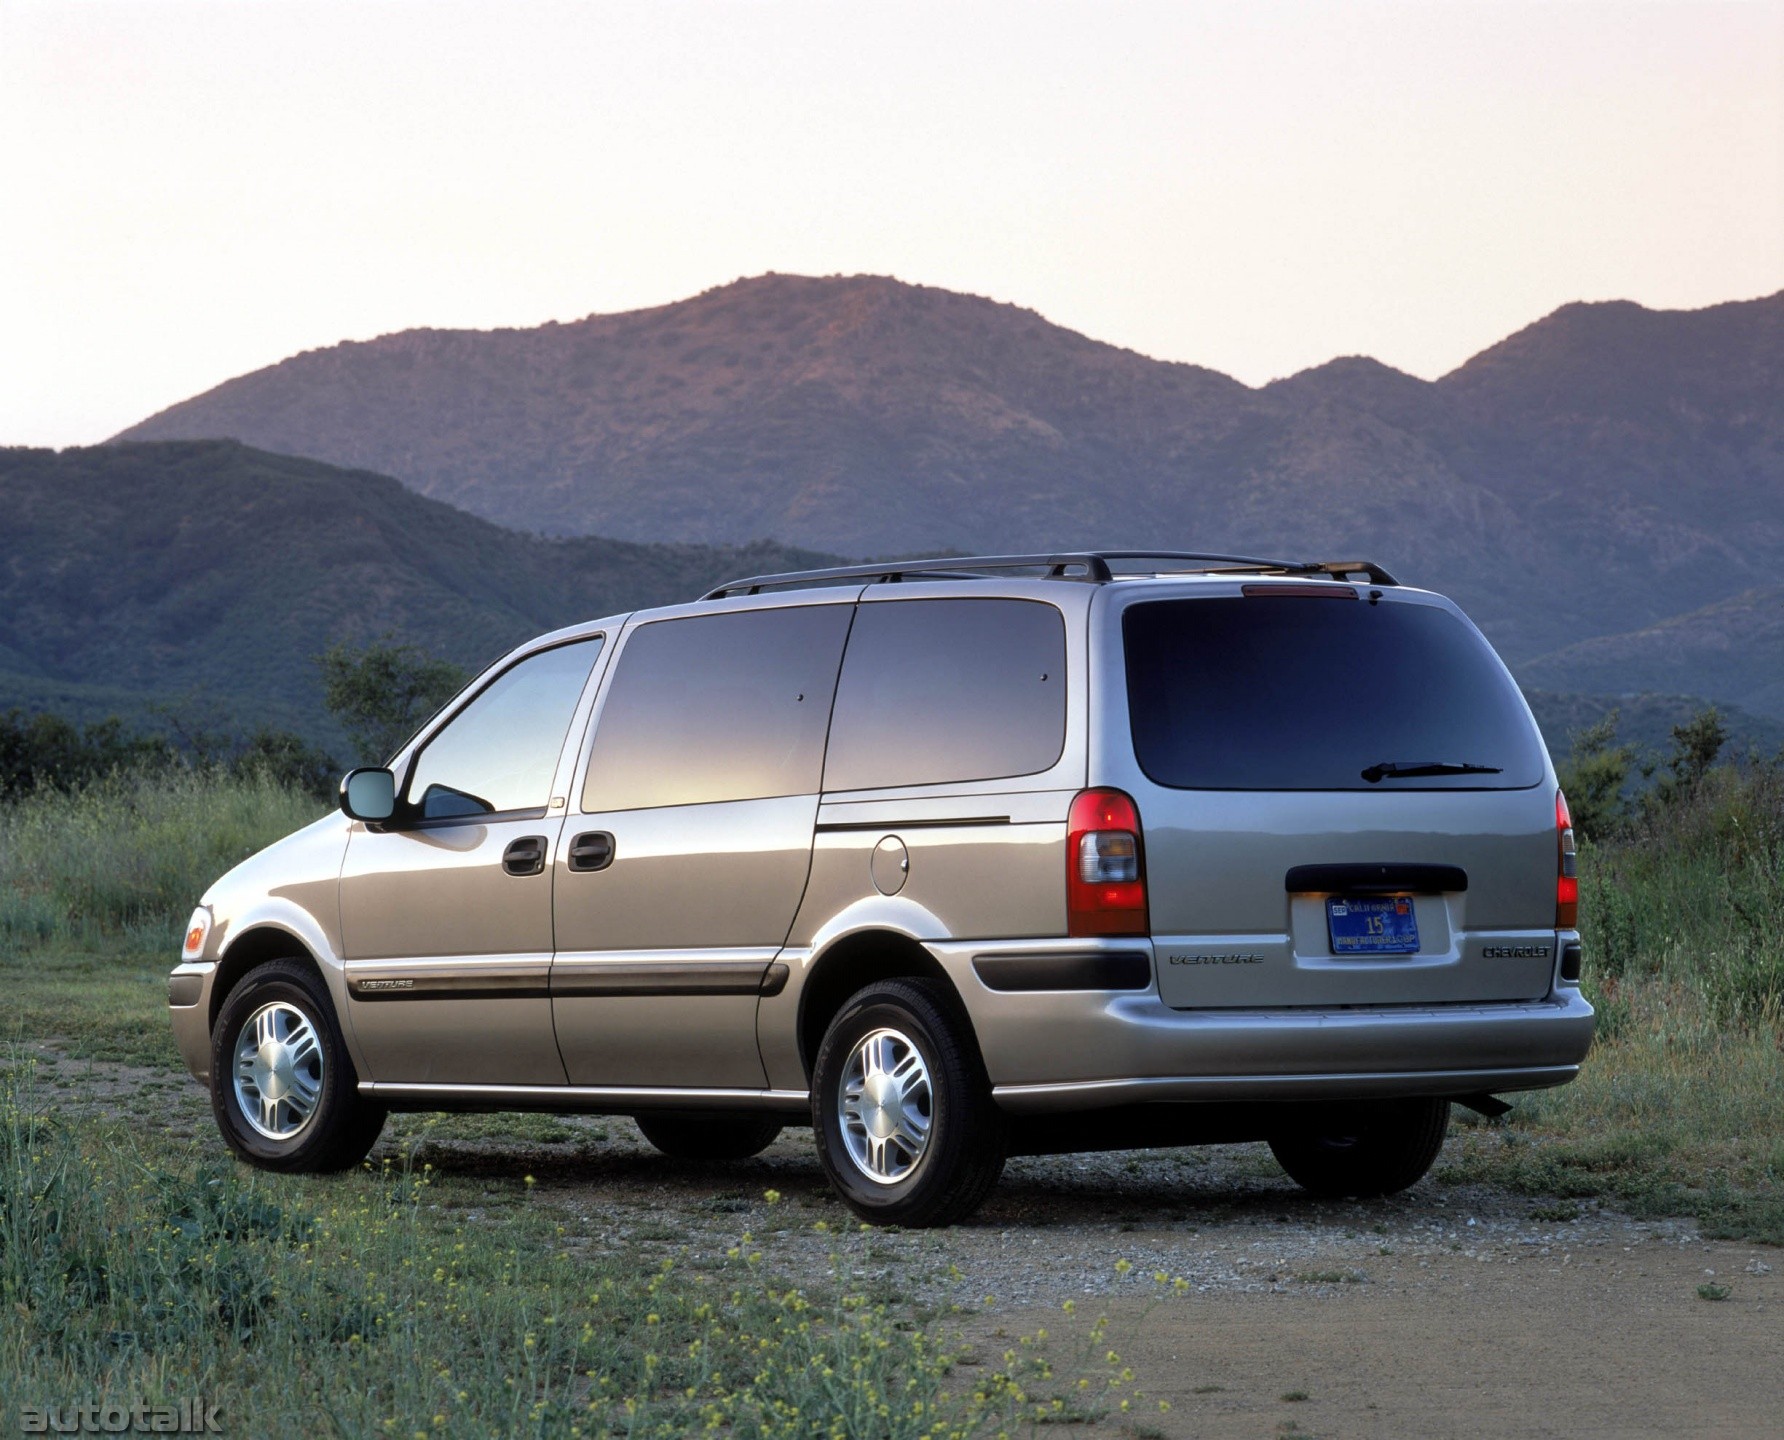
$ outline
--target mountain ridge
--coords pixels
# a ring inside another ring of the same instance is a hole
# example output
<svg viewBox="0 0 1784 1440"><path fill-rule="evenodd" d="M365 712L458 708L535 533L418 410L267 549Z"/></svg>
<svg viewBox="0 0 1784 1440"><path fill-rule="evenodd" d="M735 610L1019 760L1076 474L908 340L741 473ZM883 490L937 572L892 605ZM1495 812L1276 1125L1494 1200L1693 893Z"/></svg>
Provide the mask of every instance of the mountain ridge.
<svg viewBox="0 0 1784 1440"><path fill-rule="evenodd" d="M63 708L90 718L125 705L126 696L169 703L190 692L231 707L237 728L273 723L313 733L322 714L320 678L310 659L337 641L363 645L388 633L474 670L537 633L641 606L693 600L708 587L739 575L825 563L830 557L771 544L735 548L636 544L593 537L550 539L512 532L411 492L389 477L261 452L229 440L123 444L62 450L0 449L0 532L9 536L0 575L0 707Z"/></svg>
<svg viewBox="0 0 1784 1440"><path fill-rule="evenodd" d="M834 562L835 557L766 544L734 550L522 535L415 495L388 477L258 452L231 441L143 442L61 451L0 449L0 531L10 538L0 562L0 709L52 710L88 722L114 713L156 727L173 714L185 728L243 733L261 724L291 730L347 754L345 739L323 711L314 655L337 641L360 645L387 633L475 669L518 642L553 628L647 605L690 601L723 579ZM1655 751L1704 701L1667 690L1680 670L1662 665L1642 694L1582 693L1608 673L1589 648L1580 660L1556 659L1534 688L1528 666L1520 678L1552 748L1564 754L1571 734L1618 708L1624 735ZM1735 733L1767 754L1784 744L1784 725L1735 707L1727 712ZM1777 610L1761 594L1738 608L1762 621Z"/></svg>
<svg viewBox="0 0 1784 1440"><path fill-rule="evenodd" d="M840 554L1158 546L1311 555L1364 554L1456 596L1512 661L1531 660L1592 637L1638 630L1766 584L1784 563L1784 293L1689 311L1660 311L1621 301L1565 305L1430 382L1362 357L1343 357L1254 389L1202 366L1155 360L1053 324L1032 309L883 278L763 275L667 305L527 329L413 331L316 350L227 382L123 432L139 439L226 434L262 448L395 475L414 490L517 529L734 545L760 536Z"/></svg>

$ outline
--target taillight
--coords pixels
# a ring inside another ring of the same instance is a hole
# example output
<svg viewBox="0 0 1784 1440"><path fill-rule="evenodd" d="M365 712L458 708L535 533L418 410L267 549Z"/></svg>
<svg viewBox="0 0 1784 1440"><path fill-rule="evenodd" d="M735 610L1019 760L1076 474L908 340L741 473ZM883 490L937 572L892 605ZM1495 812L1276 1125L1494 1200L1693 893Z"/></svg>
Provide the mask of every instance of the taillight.
<svg viewBox="0 0 1784 1440"><path fill-rule="evenodd" d="M1576 870L1576 843L1569 810L1563 793L1558 790L1556 798L1556 823L1558 854L1556 901L1556 925L1558 929L1575 929L1578 923L1578 882Z"/></svg>
<svg viewBox="0 0 1784 1440"><path fill-rule="evenodd" d="M1084 790L1075 797L1069 811L1067 857L1068 933L1073 936L1107 936L1149 933L1139 818L1132 798L1115 789Z"/></svg>

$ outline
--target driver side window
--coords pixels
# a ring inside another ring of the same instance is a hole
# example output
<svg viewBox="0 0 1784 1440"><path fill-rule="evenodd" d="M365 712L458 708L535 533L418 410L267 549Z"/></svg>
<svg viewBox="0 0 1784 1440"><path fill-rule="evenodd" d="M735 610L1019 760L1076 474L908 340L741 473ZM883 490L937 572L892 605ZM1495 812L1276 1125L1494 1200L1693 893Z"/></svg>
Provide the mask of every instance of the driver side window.
<svg viewBox="0 0 1784 1440"><path fill-rule="evenodd" d="M570 720L603 640L600 636L532 654L496 677L427 743L411 769L406 795L409 805L426 820L545 808Z"/></svg>

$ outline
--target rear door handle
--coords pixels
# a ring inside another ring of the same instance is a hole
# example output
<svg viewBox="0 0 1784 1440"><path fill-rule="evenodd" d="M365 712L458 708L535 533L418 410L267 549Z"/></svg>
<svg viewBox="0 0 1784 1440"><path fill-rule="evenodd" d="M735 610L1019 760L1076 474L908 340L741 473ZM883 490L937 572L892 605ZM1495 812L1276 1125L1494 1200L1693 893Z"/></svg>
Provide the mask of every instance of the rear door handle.
<svg viewBox="0 0 1784 1440"><path fill-rule="evenodd" d="M541 836L527 836L515 840L506 847L503 856L503 868L508 875L522 877L539 875L543 871L546 851L546 838Z"/></svg>
<svg viewBox="0 0 1784 1440"><path fill-rule="evenodd" d="M571 843L568 854L568 867L571 871L586 872L606 869L612 862L615 855L615 839L609 832L588 832L575 837Z"/></svg>

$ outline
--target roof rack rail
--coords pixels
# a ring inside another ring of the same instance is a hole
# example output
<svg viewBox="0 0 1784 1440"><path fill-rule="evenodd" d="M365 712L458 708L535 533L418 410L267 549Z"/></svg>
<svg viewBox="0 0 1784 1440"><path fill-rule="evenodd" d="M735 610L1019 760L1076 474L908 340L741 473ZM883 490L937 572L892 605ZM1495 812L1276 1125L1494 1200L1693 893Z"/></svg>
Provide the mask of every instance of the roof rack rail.
<svg viewBox="0 0 1784 1440"><path fill-rule="evenodd" d="M796 586L855 579L878 583L895 583L908 578L949 579L982 578L982 572L1015 569L1046 569L1048 579L1070 579L1100 583L1114 578L1100 555L1081 553L1047 554L933 558L907 561L893 561L762 575L732 580L701 595L702 600L722 599L735 595L754 595L770 587ZM1083 570L1082 575L1069 573L1074 567Z"/></svg>
<svg viewBox="0 0 1784 1440"><path fill-rule="evenodd" d="M1353 581L1365 578L1368 583L1379 586L1397 586L1401 584L1394 575L1378 563L1364 560L1351 561L1285 562L1261 570L1246 566L1231 567L1200 572L1210 574L1248 574L1263 573L1287 576L1321 577L1339 581Z"/></svg>
<svg viewBox="0 0 1784 1440"><path fill-rule="evenodd" d="M760 594L765 589L814 585L835 581L859 580L871 583L895 583L910 579L974 579L1001 570L1040 569L1046 579L1063 579L1095 584L1110 582L1119 574L1168 573L1306 575L1341 580L1362 574L1372 584L1393 586L1399 583L1385 568L1368 560L1304 562L1222 554L1170 551L1100 551L1018 555L950 557L877 563L766 574L732 580L701 595L701 601ZM1121 562L1161 562L1139 570L1118 568Z"/></svg>
<svg viewBox="0 0 1784 1440"><path fill-rule="evenodd" d="M1355 575L1366 575L1371 584L1398 585L1398 581L1382 565L1366 560L1305 562L1255 557L1169 551L1099 551L1116 575L1135 573L1115 563L1160 561L1169 563L1145 567L1141 573L1175 573L1180 570L1190 573L1264 573L1315 576L1341 579ZM1195 562L1184 566L1178 562Z"/></svg>

